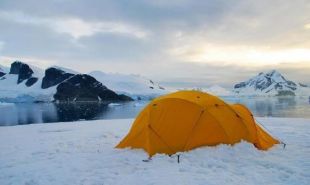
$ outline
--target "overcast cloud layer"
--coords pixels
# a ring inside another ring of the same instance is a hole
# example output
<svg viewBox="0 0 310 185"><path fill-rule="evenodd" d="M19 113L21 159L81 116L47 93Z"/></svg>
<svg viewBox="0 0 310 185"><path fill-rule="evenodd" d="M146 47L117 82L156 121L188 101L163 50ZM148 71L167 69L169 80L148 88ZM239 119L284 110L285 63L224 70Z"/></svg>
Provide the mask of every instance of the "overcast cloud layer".
<svg viewBox="0 0 310 185"><path fill-rule="evenodd" d="M94 70L101 70L107 72L131 73L140 74L161 82L166 85L182 87L205 86L216 84L231 88L235 83L248 78L262 71L277 69L291 79L297 81L310 84L310 1L306 0L207 0L201 1L179 0L156 0L152 1L132 0L112 1L96 0L51 0L47 1L31 0L0 0L0 64L10 64L14 60L21 60L42 67L58 65L74 69L85 73Z"/></svg>

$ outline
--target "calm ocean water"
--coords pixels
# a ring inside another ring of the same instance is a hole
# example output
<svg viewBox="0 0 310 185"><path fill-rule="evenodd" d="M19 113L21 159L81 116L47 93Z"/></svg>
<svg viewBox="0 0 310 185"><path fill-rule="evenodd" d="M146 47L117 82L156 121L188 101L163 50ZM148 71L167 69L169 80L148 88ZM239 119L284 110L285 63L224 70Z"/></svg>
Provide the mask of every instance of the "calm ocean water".
<svg viewBox="0 0 310 185"><path fill-rule="evenodd" d="M115 119L134 118L148 102L146 101L138 101L119 104L115 104L85 103L63 103L59 104L49 103L21 103L17 104L7 103L0 103L0 126L7 126L40 123L61 122L70 121L87 120L110 119ZM221 97L229 103L241 103L246 105L252 111L255 116L266 117L287 117L310 118L310 103L308 97L272 97L268 98L264 97Z"/></svg>

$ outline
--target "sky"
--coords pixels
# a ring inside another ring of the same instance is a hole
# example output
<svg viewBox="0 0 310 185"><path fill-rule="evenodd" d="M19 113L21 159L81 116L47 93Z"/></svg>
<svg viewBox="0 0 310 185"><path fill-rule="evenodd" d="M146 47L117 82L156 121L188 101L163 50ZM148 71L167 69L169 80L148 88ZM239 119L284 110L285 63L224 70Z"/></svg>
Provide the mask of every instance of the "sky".
<svg viewBox="0 0 310 185"><path fill-rule="evenodd" d="M15 60L20 60L44 68L55 65L66 67L85 73L95 70L114 73L139 74L157 81L166 86L177 87L207 87L213 85L220 85L228 88L257 74L262 71L278 70L286 77L294 81L310 84L310 0L205 0L201 1L185 0L87 0L51 0L47 1L35 0L0 0L0 64L8 65Z"/></svg>

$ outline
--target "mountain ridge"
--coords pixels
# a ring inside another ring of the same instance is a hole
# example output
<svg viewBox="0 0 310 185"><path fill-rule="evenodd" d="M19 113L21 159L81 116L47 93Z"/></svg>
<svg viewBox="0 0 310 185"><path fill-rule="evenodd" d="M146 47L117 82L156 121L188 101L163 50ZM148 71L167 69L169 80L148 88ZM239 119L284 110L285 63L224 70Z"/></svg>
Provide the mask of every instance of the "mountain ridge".
<svg viewBox="0 0 310 185"><path fill-rule="evenodd" d="M118 94L108 88L91 76L86 74L72 73L72 70L68 70L69 72L64 71L66 68L56 67L48 67L45 71L39 68L37 68L20 61L14 61L11 65L8 73L4 72L1 67L0 82L0 101L7 102L36 102L65 101L131 101L131 98L125 95ZM67 86L64 84L70 84L70 89L62 88ZM76 78L73 80L67 81L74 77ZM89 80L92 82L88 84Z"/></svg>
<svg viewBox="0 0 310 185"><path fill-rule="evenodd" d="M114 93L118 94L120 101L133 99L138 100L148 100L175 90L166 88L152 80L140 75L132 74L108 73L101 71L92 71L87 74L82 74L70 69L57 66L52 66L44 70L20 61L16 61L11 64L11 68L0 65L0 101L18 102L39 101L47 102L59 100L59 101L82 101L86 100L95 101L101 101L106 97L110 97L113 101L117 99ZM278 70L272 70L267 72L261 72L257 75L234 85L233 89L224 88L218 85L214 85L207 88L191 88L220 96L294 96L305 95L309 96L310 92L310 87L306 84L295 82L286 78ZM65 95L71 93L69 87L75 92L72 97ZM104 91L112 96L104 96L100 91ZM85 85L86 81L94 85L90 86ZM59 84L67 83L59 88ZM73 77L76 77L75 80L69 80ZM92 89L91 93L86 89ZM94 83L93 78L98 82ZM80 87L82 83L85 87ZM101 87L94 87L103 85ZM76 75L82 75L83 77ZM106 88L111 91L107 91ZM61 97L60 99L56 97Z"/></svg>

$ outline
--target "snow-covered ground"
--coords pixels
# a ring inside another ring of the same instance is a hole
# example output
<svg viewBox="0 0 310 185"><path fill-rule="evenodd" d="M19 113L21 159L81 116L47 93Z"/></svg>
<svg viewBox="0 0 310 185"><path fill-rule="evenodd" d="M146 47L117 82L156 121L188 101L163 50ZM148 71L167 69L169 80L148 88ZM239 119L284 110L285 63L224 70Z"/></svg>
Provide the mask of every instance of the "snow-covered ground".
<svg viewBox="0 0 310 185"><path fill-rule="evenodd" d="M86 121L71 123L37 124L20 126L0 127L0 185L14 184L18 185L81 184L115 185L132 184L136 185L163 184L204 184L215 185L234 184L238 185L245 184L266 184L270 185L279 184L283 185L287 184L306 185L310 184L310 119L266 118L257 118L271 133L284 141L288 144L284 150L280 144L268 151L260 151L250 144L243 142L234 146L222 145L215 147L205 147L181 154L181 161L178 165L176 157L171 158L165 155L155 155L150 162L141 162L148 157L142 150L116 149L114 147L128 131L133 120L129 119L122 120Z"/></svg>

